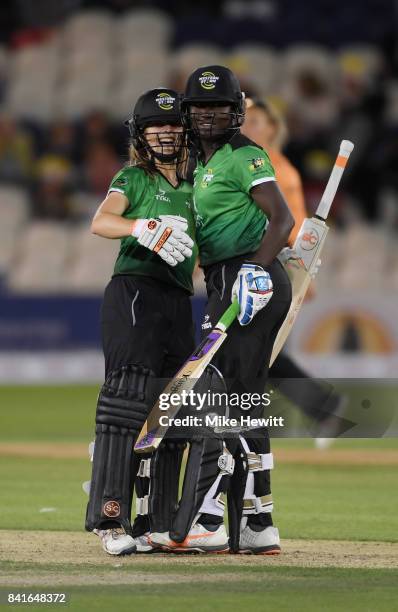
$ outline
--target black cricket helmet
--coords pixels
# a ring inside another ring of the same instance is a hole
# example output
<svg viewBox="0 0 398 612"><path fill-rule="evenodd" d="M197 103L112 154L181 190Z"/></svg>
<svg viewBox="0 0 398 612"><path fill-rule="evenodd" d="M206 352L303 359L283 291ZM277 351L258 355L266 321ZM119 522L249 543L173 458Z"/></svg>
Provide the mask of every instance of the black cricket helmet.
<svg viewBox="0 0 398 612"><path fill-rule="evenodd" d="M185 92L182 98L181 107L183 125L190 129L194 128L191 121L189 105L202 104L216 105L229 104L232 106L231 119L231 123L228 129L235 130L241 126L244 120L245 108L245 96L241 89L239 81L235 74L228 68L224 66L214 65L197 68L188 79Z"/></svg>
<svg viewBox="0 0 398 612"><path fill-rule="evenodd" d="M139 97L134 107L133 114L125 123L129 130L131 138L131 143L137 151L146 152L149 158L155 157L161 161L166 162L171 162L177 158L183 142L183 135L178 140L178 145L173 154L164 154L161 143L154 148L150 147L144 134L144 129L151 126L168 125L181 125L180 105L181 97L177 92L171 89L162 87L147 91Z"/></svg>

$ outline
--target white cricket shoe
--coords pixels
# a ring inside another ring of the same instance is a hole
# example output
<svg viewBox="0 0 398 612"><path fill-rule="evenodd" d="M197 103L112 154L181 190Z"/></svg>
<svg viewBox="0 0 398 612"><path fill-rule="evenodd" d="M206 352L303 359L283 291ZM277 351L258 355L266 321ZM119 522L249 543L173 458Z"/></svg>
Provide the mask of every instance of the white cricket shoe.
<svg viewBox="0 0 398 612"><path fill-rule="evenodd" d="M159 551L159 549L151 544L149 540L149 532L146 533L140 536L133 538L136 546L136 553L151 553Z"/></svg>
<svg viewBox="0 0 398 612"><path fill-rule="evenodd" d="M188 552L211 553L223 553L229 551L228 538L225 527L222 523L215 531L208 530L198 522L191 529L183 542L179 543L172 540L168 532L158 533L152 533L148 540L154 545L166 551L178 553Z"/></svg>
<svg viewBox="0 0 398 612"><path fill-rule="evenodd" d="M136 552L136 545L135 541L131 536L126 534L123 528L116 528L104 530L98 529L94 529L93 532L100 537L104 551L111 555L116 555L120 556L124 555L128 555Z"/></svg>
<svg viewBox="0 0 398 612"><path fill-rule="evenodd" d="M239 553L254 554L273 555L280 554L281 550L280 543L279 532L277 528L272 526L268 526L260 531L255 531L247 525L241 530L240 536Z"/></svg>

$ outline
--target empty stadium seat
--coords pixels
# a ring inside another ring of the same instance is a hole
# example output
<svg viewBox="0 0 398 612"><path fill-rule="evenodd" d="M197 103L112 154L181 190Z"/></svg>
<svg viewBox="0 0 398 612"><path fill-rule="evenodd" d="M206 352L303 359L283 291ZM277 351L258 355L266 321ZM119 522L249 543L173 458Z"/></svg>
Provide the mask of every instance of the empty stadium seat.
<svg viewBox="0 0 398 612"><path fill-rule="evenodd" d="M145 48L151 50L158 48L165 48L169 45L174 28L174 23L172 18L162 11L154 8L150 9L141 8L125 12L118 18L117 33L117 38L119 46L126 48L131 48L140 49Z"/></svg>
<svg viewBox="0 0 398 612"><path fill-rule="evenodd" d="M83 223L80 228L74 231L73 242L73 257L70 262L65 278L65 290L69 292L101 294L111 278L118 251L120 246L120 241L107 239L93 235L90 231L88 223Z"/></svg>
<svg viewBox="0 0 398 612"><path fill-rule="evenodd" d="M16 292L28 293L53 292L63 293L64 285L65 271L68 257L71 251L71 244L72 232L67 225L48 221L33 221L24 232L19 234L18 250L19 254L18 260L11 270L8 280L9 287Z"/></svg>
<svg viewBox="0 0 398 612"><path fill-rule="evenodd" d="M179 72L186 79L192 71L201 66L216 64L222 64L224 53L219 47L209 44L193 44L189 45L186 45L177 50L172 57L172 65L174 70Z"/></svg>
<svg viewBox="0 0 398 612"><path fill-rule="evenodd" d="M227 59L228 65L240 76L245 78L245 81L251 82L259 94L267 95L265 94L275 93L280 76L279 65L279 55L272 49L262 45L251 45L247 44L234 47Z"/></svg>

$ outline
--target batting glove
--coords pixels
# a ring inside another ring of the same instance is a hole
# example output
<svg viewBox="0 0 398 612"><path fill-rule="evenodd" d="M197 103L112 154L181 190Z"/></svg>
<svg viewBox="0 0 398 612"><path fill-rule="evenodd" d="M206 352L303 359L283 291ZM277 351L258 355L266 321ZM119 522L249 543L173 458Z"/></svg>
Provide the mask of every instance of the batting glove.
<svg viewBox="0 0 398 612"><path fill-rule="evenodd" d="M163 221L159 219L150 218L152 219L140 219L136 220L132 233L137 239L139 243L157 254L172 267L183 261L187 258L191 257L192 253L193 242L189 235L174 222L172 223L167 220Z"/></svg>
<svg viewBox="0 0 398 612"><path fill-rule="evenodd" d="M273 284L269 273L258 264L244 263L238 273L237 278L232 288L232 300L237 299L240 307L240 312L238 316L239 323L243 326L249 324L257 313L267 305L273 294Z"/></svg>
<svg viewBox="0 0 398 612"><path fill-rule="evenodd" d="M181 216L175 215L159 215L159 219L163 222L167 223L167 224L176 229L179 229L185 232L188 228L188 223L187 219Z"/></svg>

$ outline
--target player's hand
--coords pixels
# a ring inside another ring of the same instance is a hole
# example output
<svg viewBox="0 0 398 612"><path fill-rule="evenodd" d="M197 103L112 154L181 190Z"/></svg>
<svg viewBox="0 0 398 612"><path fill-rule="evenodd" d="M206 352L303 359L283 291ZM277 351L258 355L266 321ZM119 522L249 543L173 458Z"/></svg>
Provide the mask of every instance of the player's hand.
<svg viewBox="0 0 398 612"><path fill-rule="evenodd" d="M258 312L267 305L273 294L273 284L269 273L263 269L260 265L252 263L244 263L238 273L237 278L232 288L232 300L237 299L240 307L240 312L238 316L238 320L241 325L246 325L250 323L256 314Z"/></svg>
<svg viewBox="0 0 398 612"><path fill-rule="evenodd" d="M290 259L299 259L299 256L294 249L290 247L286 247L282 249L278 255L278 258L281 263L284 264Z"/></svg>
<svg viewBox="0 0 398 612"><path fill-rule="evenodd" d="M152 218L153 219L140 219L136 220L132 233L141 245L156 253L171 266L173 267L192 255L193 241L186 232L170 222Z"/></svg>
<svg viewBox="0 0 398 612"><path fill-rule="evenodd" d="M300 257L297 253L294 248L286 247L281 250L277 257L282 264L286 264L290 259L300 259ZM319 270L321 264L321 260L319 257L313 268L309 273L312 280L315 278Z"/></svg>

